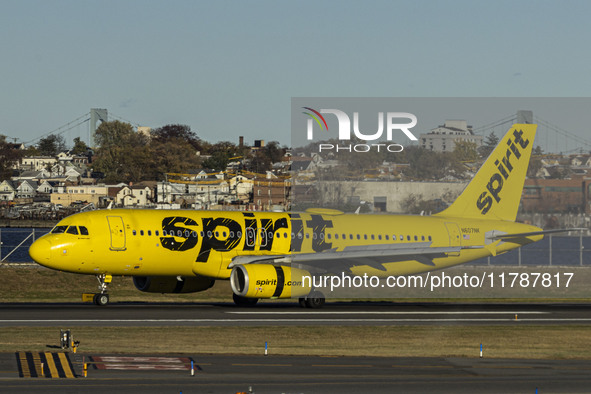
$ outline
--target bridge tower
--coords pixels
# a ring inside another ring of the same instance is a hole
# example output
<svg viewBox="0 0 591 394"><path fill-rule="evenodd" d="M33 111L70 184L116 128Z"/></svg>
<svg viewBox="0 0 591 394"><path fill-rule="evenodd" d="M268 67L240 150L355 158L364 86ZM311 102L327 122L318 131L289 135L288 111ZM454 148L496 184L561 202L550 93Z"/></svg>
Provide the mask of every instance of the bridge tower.
<svg viewBox="0 0 591 394"><path fill-rule="evenodd" d="M105 122L108 121L108 113L107 109L91 108L90 111L90 121L89 140L92 144L92 148L96 147L95 133L97 128L97 121Z"/></svg>

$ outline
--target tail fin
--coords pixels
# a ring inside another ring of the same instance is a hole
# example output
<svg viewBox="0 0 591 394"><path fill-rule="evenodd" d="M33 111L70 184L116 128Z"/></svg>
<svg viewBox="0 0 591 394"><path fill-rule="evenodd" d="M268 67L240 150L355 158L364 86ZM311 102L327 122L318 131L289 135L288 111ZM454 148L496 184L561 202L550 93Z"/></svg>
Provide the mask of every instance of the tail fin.
<svg viewBox="0 0 591 394"><path fill-rule="evenodd" d="M478 218L483 219L508 220L515 221L534 141L537 125L527 124L514 124L490 155L472 180L452 205L445 210L437 214L437 216Z"/></svg>

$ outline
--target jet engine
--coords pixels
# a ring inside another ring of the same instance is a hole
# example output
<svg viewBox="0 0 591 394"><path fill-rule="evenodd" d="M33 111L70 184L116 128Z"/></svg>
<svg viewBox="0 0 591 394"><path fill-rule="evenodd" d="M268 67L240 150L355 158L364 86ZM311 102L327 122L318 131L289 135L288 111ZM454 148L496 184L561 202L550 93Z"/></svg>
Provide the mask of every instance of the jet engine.
<svg viewBox="0 0 591 394"><path fill-rule="evenodd" d="M309 294L311 287L311 274L306 271L285 266L276 266L268 264L247 264L235 266L232 270L230 277L231 285L233 292L238 296L249 298L282 298L303 297Z"/></svg>
<svg viewBox="0 0 591 394"><path fill-rule="evenodd" d="M215 280L205 277L200 276L194 277L188 277L160 276L151 277L143 276L134 276L133 279L134 284L137 289L143 292L156 293L192 293L206 290L212 287L215 281Z"/></svg>

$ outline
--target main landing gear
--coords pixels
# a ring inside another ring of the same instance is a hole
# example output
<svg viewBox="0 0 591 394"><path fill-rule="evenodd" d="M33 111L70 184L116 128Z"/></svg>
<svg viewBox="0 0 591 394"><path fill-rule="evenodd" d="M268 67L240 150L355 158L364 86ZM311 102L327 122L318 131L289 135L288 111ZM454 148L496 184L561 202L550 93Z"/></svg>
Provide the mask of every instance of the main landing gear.
<svg viewBox="0 0 591 394"><path fill-rule="evenodd" d="M325 303L325 297L321 292L314 290L308 296L303 298L299 298L299 303L301 307L313 309L317 309L322 307Z"/></svg>
<svg viewBox="0 0 591 394"><path fill-rule="evenodd" d="M98 288L101 293L94 294L93 300L94 304L100 306L106 306L109 302L109 295L107 292L107 286L112 280L112 276L109 274L102 274L96 276L99 283Z"/></svg>

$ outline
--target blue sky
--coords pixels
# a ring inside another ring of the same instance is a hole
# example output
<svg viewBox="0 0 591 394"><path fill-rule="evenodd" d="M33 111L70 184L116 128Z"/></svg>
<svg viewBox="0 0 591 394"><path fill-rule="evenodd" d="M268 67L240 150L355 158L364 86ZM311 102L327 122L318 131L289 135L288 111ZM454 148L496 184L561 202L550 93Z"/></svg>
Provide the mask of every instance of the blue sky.
<svg viewBox="0 0 591 394"><path fill-rule="evenodd" d="M290 97L590 97L590 2L586 1L148 1L61 1L5 0L0 3L0 38L2 53L0 64L0 133L28 142L88 112L90 108L105 108L120 117L145 126L158 127L171 123L187 124L203 139L213 141L228 140L236 143L240 134L250 143L255 139L275 140L290 144ZM87 138L87 125L70 130L65 136ZM590 130L568 130L589 138Z"/></svg>

